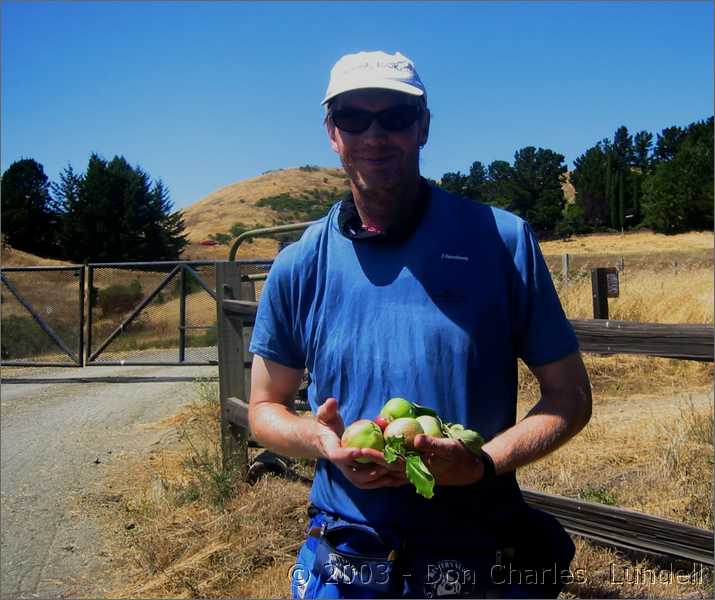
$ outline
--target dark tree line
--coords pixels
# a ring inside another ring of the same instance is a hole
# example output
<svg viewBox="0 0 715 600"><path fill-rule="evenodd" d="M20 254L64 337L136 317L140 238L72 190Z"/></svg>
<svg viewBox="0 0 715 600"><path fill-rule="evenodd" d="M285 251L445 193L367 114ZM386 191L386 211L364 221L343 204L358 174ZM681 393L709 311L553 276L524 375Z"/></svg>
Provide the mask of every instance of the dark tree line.
<svg viewBox="0 0 715 600"><path fill-rule="evenodd" d="M684 128L676 126L666 128L654 138L652 133L643 130L632 136L625 126L618 127L611 141L608 137L598 142L577 158L569 179L576 192L575 202L566 205L561 186L566 172L563 156L550 150L527 147L516 152L512 164L502 161L494 161L486 168L479 160L473 163L468 174L457 172L445 173L439 184L446 190L478 201L508 209L527 219L536 230L545 234L567 235L597 231L622 230L644 227L663 233L677 233L692 230L713 229L713 117L706 120L695 122Z"/></svg>
<svg viewBox="0 0 715 600"><path fill-rule="evenodd" d="M504 208L523 216L541 235L561 235L645 227L664 234L713 229L713 117L684 126L667 127L654 137L648 130L631 134L625 126L618 127L611 139L603 139L576 158L570 180L575 189L575 202L566 204L562 187L567 170L563 156L552 150L528 146L517 151L512 163L498 159L487 166L476 160L467 173L447 172L439 183L444 189L480 202ZM17 160L1 175L2 234L12 247L44 256L79 261L177 260L187 243L182 212L173 212L168 190L160 180L154 181L139 166L133 167L122 157L116 156L109 162L93 153L85 173L77 173L68 165L56 183L49 182L41 164L32 159Z"/></svg>
<svg viewBox="0 0 715 600"><path fill-rule="evenodd" d="M100 261L177 260L187 243L182 212L173 212L168 190L160 180L153 182L148 174L138 166L133 167L122 157L116 156L109 162L94 154L90 157L86 173L76 173L70 165L61 173L59 182L50 183L41 164L32 159L23 159L15 162L2 174L2 230L7 242L15 248L46 256L79 262Z"/></svg>

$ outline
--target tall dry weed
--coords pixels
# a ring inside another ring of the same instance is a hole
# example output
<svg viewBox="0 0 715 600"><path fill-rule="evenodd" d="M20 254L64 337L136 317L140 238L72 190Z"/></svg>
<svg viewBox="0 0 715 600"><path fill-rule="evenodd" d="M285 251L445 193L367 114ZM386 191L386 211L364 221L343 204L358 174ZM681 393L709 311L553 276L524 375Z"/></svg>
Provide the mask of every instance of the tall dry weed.
<svg viewBox="0 0 715 600"><path fill-rule="evenodd" d="M619 282L619 297L609 299L609 318L616 320L625 320L652 323L679 323L712 324L715 305L713 297L714 288L712 268L696 267L688 269L681 269L677 274L672 271L643 269L621 272ZM574 275L568 282L555 277L555 283L562 305L567 316L572 319L593 319L593 306L590 273L582 272Z"/></svg>

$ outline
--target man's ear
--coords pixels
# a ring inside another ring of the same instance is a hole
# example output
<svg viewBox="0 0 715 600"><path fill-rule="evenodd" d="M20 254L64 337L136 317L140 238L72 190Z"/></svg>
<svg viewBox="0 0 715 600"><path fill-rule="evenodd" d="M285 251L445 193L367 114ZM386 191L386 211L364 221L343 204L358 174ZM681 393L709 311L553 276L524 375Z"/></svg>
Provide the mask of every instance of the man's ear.
<svg viewBox="0 0 715 600"><path fill-rule="evenodd" d="M422 148L422 146L426 145L429 135L430 120L431 116L429 110L425 110L421 121L420 136L419 144Z"/></svg>
<svg viewBox="0 0 715 600"><path fill-rule="evenodd" d="M335 152L339 154L339 148L336 137L336 131L335 125L329 122L326 122L325 126L329 138L330 144L332 148Z"/></svg>

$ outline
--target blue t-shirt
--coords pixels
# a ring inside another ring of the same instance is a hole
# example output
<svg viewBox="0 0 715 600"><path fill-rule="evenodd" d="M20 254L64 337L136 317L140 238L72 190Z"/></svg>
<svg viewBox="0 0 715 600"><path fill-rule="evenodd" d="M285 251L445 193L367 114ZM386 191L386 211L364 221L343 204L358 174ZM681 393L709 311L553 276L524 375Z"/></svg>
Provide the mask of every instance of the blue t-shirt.
<svg viewBox="0 0 715 600"><path fill-rule="evenodd" d="M530 365L548 364L578 350L577 340L561 306L535 236L524 220L508 212L451 195L438 188L432 188L425 214L413 234L399 244L350 239L341 233L338 222L339 203L275 259L261 296L249 351L288 367L309 369L308 399L313 413L326 398L334 396L346 426L358 419L376 417L385 402L396 395L436 410L444 421L461 423L480 432L487 440L516 423L517 356ZM426 501L410 486L360 491L329 461L319 460L310 498L317 507L352 521L381 525L410 524L414 527L458 527L461 532L476 534L502 522L524 505L513 473L465 487L435 486L435 497Z"/></svg>

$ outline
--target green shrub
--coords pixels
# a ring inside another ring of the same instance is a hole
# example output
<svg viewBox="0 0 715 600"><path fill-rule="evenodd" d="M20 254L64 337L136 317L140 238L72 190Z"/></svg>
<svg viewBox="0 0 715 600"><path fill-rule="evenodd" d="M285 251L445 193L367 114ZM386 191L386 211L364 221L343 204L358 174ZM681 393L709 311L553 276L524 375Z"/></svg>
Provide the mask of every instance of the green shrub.
<svg viewBox="0 0 715 600"><path fill-rule="evenodd" d="M320 170L320 168L316 165L306 165L299 167L299 170L305 172L315 172Z"/></svg>
<svg viewBox="0 0 715 600"><path fill-rule="evenodd" d="M103 315L118 314L122 314L128 312L132 309L140 302L143 297L143 293L141 285L138 279L134 279L129 285L115 284L99 291L98 298L98 303Z"/></svg>
<svg viewBox="0 0 715 600"><path fill-rule="evenodd" d="M617 505L617 502L613 492L604 486L587 486L578 492L578 498L587 501L599 503L611 506Z"/></svg>
<svg viewBox="0 0 715 600"><path fill-rule="evenodd" d="M280 224L315 220L324 216L332 205L339 199L339 195L334 190L318 189L304 191L301 196L292 196L285 192L275 196L271 196L260 199L255 205L259 207L267 207L279 213L281 217L277 220Z"/></svg>

